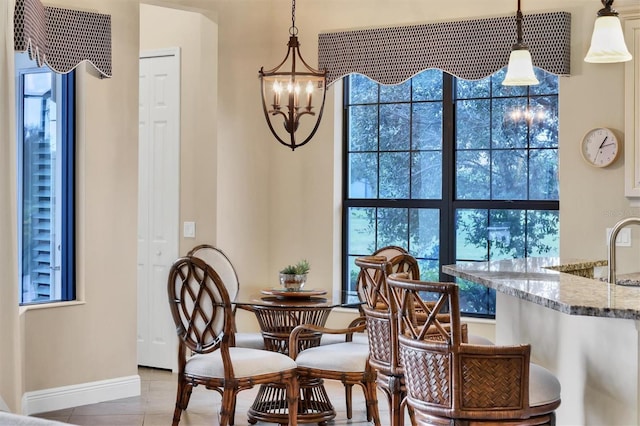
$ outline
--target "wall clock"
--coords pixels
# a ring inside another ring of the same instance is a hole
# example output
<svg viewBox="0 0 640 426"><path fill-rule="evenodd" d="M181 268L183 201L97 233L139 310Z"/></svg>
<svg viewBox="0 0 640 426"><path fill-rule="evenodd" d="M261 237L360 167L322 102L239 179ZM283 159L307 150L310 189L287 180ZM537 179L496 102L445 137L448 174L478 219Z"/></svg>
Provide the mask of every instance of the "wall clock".
<svg viewBox="0 0 640 426"><path fill-rule="evenodd" d="M581 145L581 152L584 159L587 163L595 167L606 167L612 164L617 158L620 152L620 146L617 138L611 129L605 128L594 128L584 135Z"/></svg>

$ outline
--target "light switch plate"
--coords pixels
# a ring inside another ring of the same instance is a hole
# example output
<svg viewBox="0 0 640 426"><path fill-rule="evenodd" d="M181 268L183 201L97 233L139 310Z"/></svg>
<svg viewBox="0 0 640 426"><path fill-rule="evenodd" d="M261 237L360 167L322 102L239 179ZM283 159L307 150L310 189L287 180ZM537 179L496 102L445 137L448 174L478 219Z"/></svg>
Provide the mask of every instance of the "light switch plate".
<svg viewBox="0 0 640 426"><path fill-rule="evenodd" d="M616 246L623 247L631 247L631 228L621 228L616 238ZM612 228L606 228L606 243L608 246Z"/></svg>
<svg viewBox="0 0 640 426"><path fill-rule="evenodd" d="M183 227L183 236L186 238L195 238L195 222L184 222Z"/></svg>

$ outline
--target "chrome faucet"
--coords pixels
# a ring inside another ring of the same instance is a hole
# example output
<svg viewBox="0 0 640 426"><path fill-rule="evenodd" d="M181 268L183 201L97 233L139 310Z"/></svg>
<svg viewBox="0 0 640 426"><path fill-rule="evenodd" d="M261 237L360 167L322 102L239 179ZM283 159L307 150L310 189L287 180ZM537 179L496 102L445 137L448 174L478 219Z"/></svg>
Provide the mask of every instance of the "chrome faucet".
<svg viewBox="0 0 640 426"><path fill-rule="evenodd" d="M616 275L615 268L616 256L615 249L616 245L615 242L618 234L621 229L629 225L640 225L640 217L630 217L621 220L615 224L611 231L609 238L608 270L608 282L615 284L616 282Z"/></svg>

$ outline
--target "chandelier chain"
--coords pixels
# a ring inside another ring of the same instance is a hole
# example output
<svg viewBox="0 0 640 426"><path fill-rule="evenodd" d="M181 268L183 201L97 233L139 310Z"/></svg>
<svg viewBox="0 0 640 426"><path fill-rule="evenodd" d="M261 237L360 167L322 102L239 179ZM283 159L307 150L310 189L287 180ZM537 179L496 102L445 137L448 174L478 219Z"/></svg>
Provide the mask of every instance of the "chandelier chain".
<svg viewBox="0 0 640 426"><path fill-rule="evenodd" d="M292 0L292 25L289 31L290 35L293 36L297 36L298 30L295 24L295 6L296 8L295 2L296 4L295 0Z"/></svg>

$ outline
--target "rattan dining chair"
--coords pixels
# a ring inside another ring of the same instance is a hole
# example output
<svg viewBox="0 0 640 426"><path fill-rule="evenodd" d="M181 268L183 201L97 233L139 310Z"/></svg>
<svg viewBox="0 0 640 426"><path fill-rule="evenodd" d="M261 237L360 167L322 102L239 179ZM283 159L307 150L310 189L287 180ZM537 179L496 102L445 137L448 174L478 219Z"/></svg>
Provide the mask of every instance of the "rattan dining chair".
<svg viewBox="0 0 640 426"><path fill-rule="evenodd" d="M283 405L288 403L289 425L297 425L297 413L299 388L295 361L286 355L271 351L233 346L234 334L234 320L233 309L229 295L219 274L203 260L196 257L189 256L177 259L169 270L168 283L168 301L179 339L178 358L178 382L173 424L178 425L182 411L187 409L193 386L202 385L217 392L222 396L219 422L221 426L234 425L237 393L259 384L276 384L286 389L286 401L280 401Z"/></svg>
<svg viewBox="0 0 640 426"><path fill-rule="evenodd" d="M379 414L376 387L376 373L368 362L369 354L368 345L353 341L308 347L299 351L302 346L298 341L304 332L314 332L332 335L350 335L354 333L361 333L365 328L364 318L360 317L350 323L349 328L341 329L335 329L307 324L302 324L294 328L290 336L289 344L290 356L295 359L298 366L299 379L301 383L326 379L341 381L345 387L346 419L352 419L352 389L355 384L361 386L365 397L367 420L373 423L377 426L381 426Z"/></svg>
<svg viewBox="0 0 640 426"><path fill-rule="evenodd" d="M395 271L402 271L419 278L419 269L417 261L413 256L406 254L399 254L390 259L383 255L358 257L354 261L360 269L357 285L357 291L360 298L363 303L361 307L366 319L366 326L369 344L369 363L376 370L377 385L388 398L391 426L401 426L404 422L404 416L401 407L405 394L403 369L398 357L397 318L391 310L388 288L386 281L387 275Z"/></svg>
<svg viewBox="0 0 640 426"><path fill-rule="evenodd" d="M201 244L192 248L187 254L187 256L194 256L203 260L213 268L218 274L222 280L228 292L231 301L235 301L240 289L240 282L236 271L229 257L220 249L210 244ZM264 339L260 332L238 332L235 329L235 346L259 349L265 349ZM236 313L236 305L233 305L234 317ZM248 310L247 306L242 309Z"/></svg>
<svg viewBox="0 0 640 426"><path fill-rule="evenodd" d="M410 279L407 274L392 274L387 278L393 309L397 314L400 359L404 369L407 407L412 408L415 424L419 426L436 425L500 424L509 425L555 425L555 410L560 404L560 383L552 373L540 366L530 363L530 345L499 346L464 343L459 307L458 286L453 283L429 282ZM417 305L427 313L425 323L416 324L412 315ZM437 296L436 304L426 304L423 299L425 293ZM446 313L450 322L444 323L438 318L441 313Z"/></svg>

